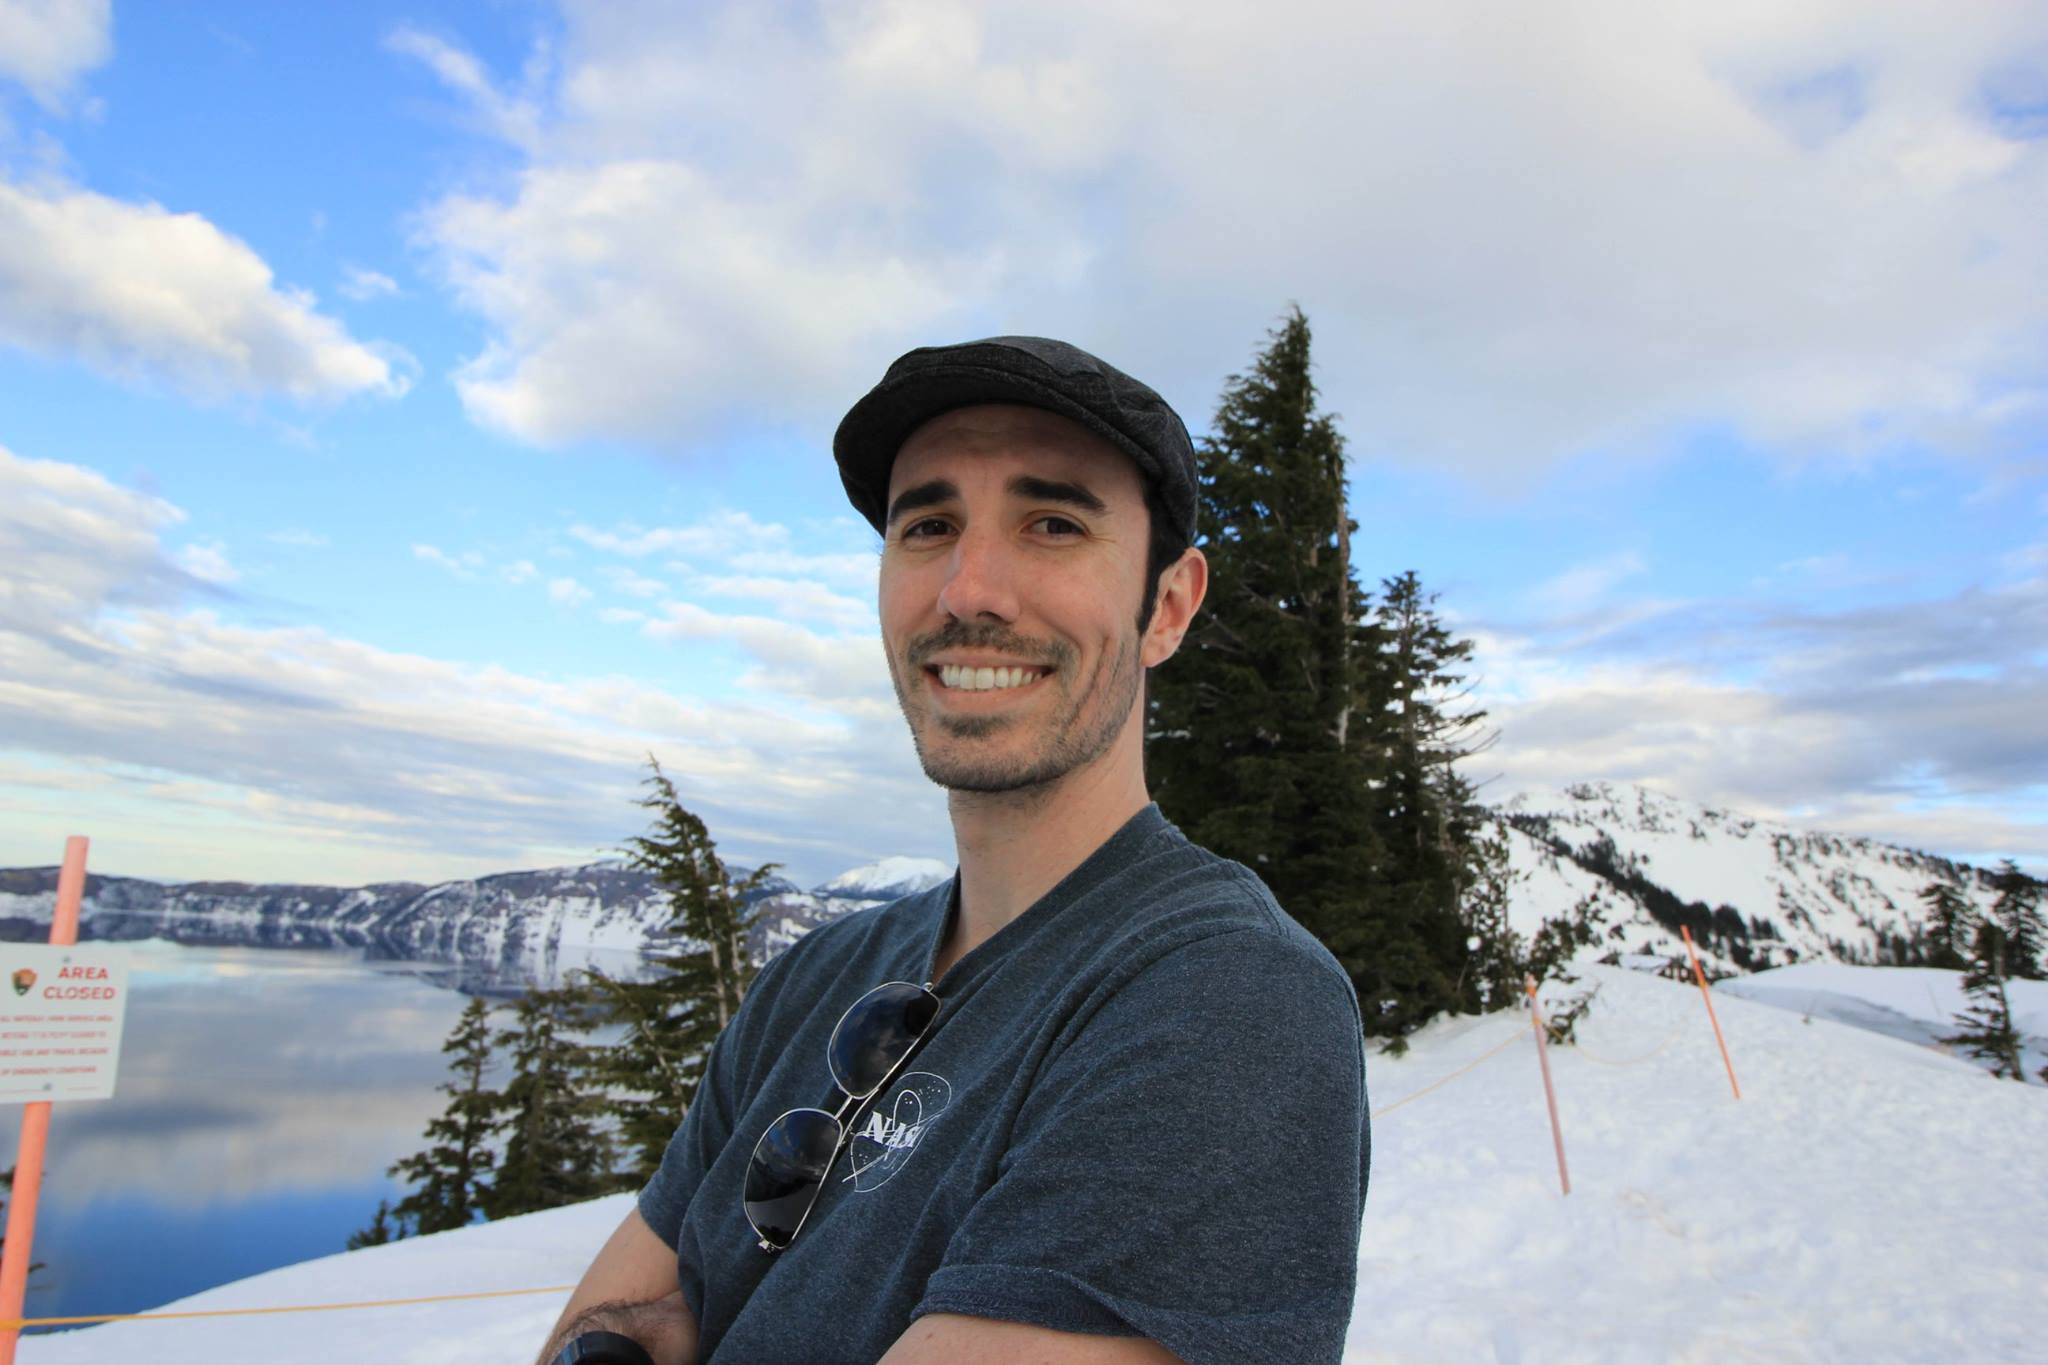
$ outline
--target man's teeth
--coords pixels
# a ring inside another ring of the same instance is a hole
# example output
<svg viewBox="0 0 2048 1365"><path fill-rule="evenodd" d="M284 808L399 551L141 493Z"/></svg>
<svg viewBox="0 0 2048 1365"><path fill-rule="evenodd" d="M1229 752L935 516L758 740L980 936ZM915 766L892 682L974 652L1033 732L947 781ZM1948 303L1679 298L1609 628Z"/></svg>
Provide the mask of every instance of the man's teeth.
<svg viewBox="0 0 2048 1365"><path fill-rule="evenodd" d="M941 665L938 670L943 685L949 689L970 690L991 690L1021 686L1037 680L1044 670L1023 667L977 668L954 665Z"/></svg>

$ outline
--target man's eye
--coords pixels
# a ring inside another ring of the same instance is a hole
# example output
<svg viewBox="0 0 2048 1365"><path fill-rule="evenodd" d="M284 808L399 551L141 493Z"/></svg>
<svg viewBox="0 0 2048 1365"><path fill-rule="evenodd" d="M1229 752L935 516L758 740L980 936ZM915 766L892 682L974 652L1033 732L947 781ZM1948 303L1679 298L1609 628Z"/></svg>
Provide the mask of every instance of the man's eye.
<svg viewBox="0 0 2048 1365"><path fill-rule="evenodd" d="M1063 537L1083 534L1083 528L1073 521L1062 516L1049 515L1037 519L1035 525L1048 534L1058 537Z"/></svg>
<svg viewBox="0 0 2048 1365"><path fill-rule="evenodd" d="M950 528L942 518L928 517L916 520L906 525L902 532L902 537L905 541L925 538L935 535L943 534Z"/></svg>

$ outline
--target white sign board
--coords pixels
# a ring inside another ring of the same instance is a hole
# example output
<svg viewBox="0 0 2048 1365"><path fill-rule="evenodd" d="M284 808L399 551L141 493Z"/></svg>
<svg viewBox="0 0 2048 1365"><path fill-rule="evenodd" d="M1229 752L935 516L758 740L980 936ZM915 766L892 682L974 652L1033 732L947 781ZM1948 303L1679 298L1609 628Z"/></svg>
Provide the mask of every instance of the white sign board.
<svg viewBox="0 0 2048 1365"><path fill-rule="evenodd" d="M122 1028L129 990L126 954L120 949L97 944L64 946L0 943L0 1102L11 1103L112 1098Z"/></svg>

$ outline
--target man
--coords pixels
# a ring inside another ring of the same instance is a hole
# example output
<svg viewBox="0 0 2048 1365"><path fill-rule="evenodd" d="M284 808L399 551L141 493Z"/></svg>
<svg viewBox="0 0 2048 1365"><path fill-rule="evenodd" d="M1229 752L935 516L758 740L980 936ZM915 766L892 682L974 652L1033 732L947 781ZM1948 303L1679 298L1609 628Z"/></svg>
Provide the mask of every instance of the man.
<svg viewBox="0 0 2048 1365"><path fill-rule="evenodd" d="M1010 337L909 352L844 418L834 448L849 499L883 536L878 609L891 678L925 773L947 791L960 868L950 884L821 926L768 965L709 1057L704 1082L654 1179L578 1285L550 1343L563 1360L791 1362L1334 1362L1351 1310L1368 1161L1362 1031L1348 977L1249 871L1190 844L1149 802L1143 777L1144 673L1175 653L1209 586L1194 534L1195 464L1184 424L1156 393L1082 351L1047 339ZM882 983L907 1001L937 999L875 1063L888 1077L865 1103L842 1058Z"/></svg>

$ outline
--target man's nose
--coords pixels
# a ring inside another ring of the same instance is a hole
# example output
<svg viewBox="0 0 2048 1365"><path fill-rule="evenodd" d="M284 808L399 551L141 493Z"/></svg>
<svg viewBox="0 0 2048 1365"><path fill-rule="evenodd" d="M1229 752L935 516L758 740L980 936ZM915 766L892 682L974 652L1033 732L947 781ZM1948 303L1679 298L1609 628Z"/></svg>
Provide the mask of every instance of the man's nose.
<svg viewBox="0 0 2048 1365"><path fill-rule="evenodd" d="M947 615L959 620L994 619L1011 622L1018 617L1017 570L1014 554L1004 537L992 531L969 528L956 540L947 577L939 595L939 608Z"/></svg>

